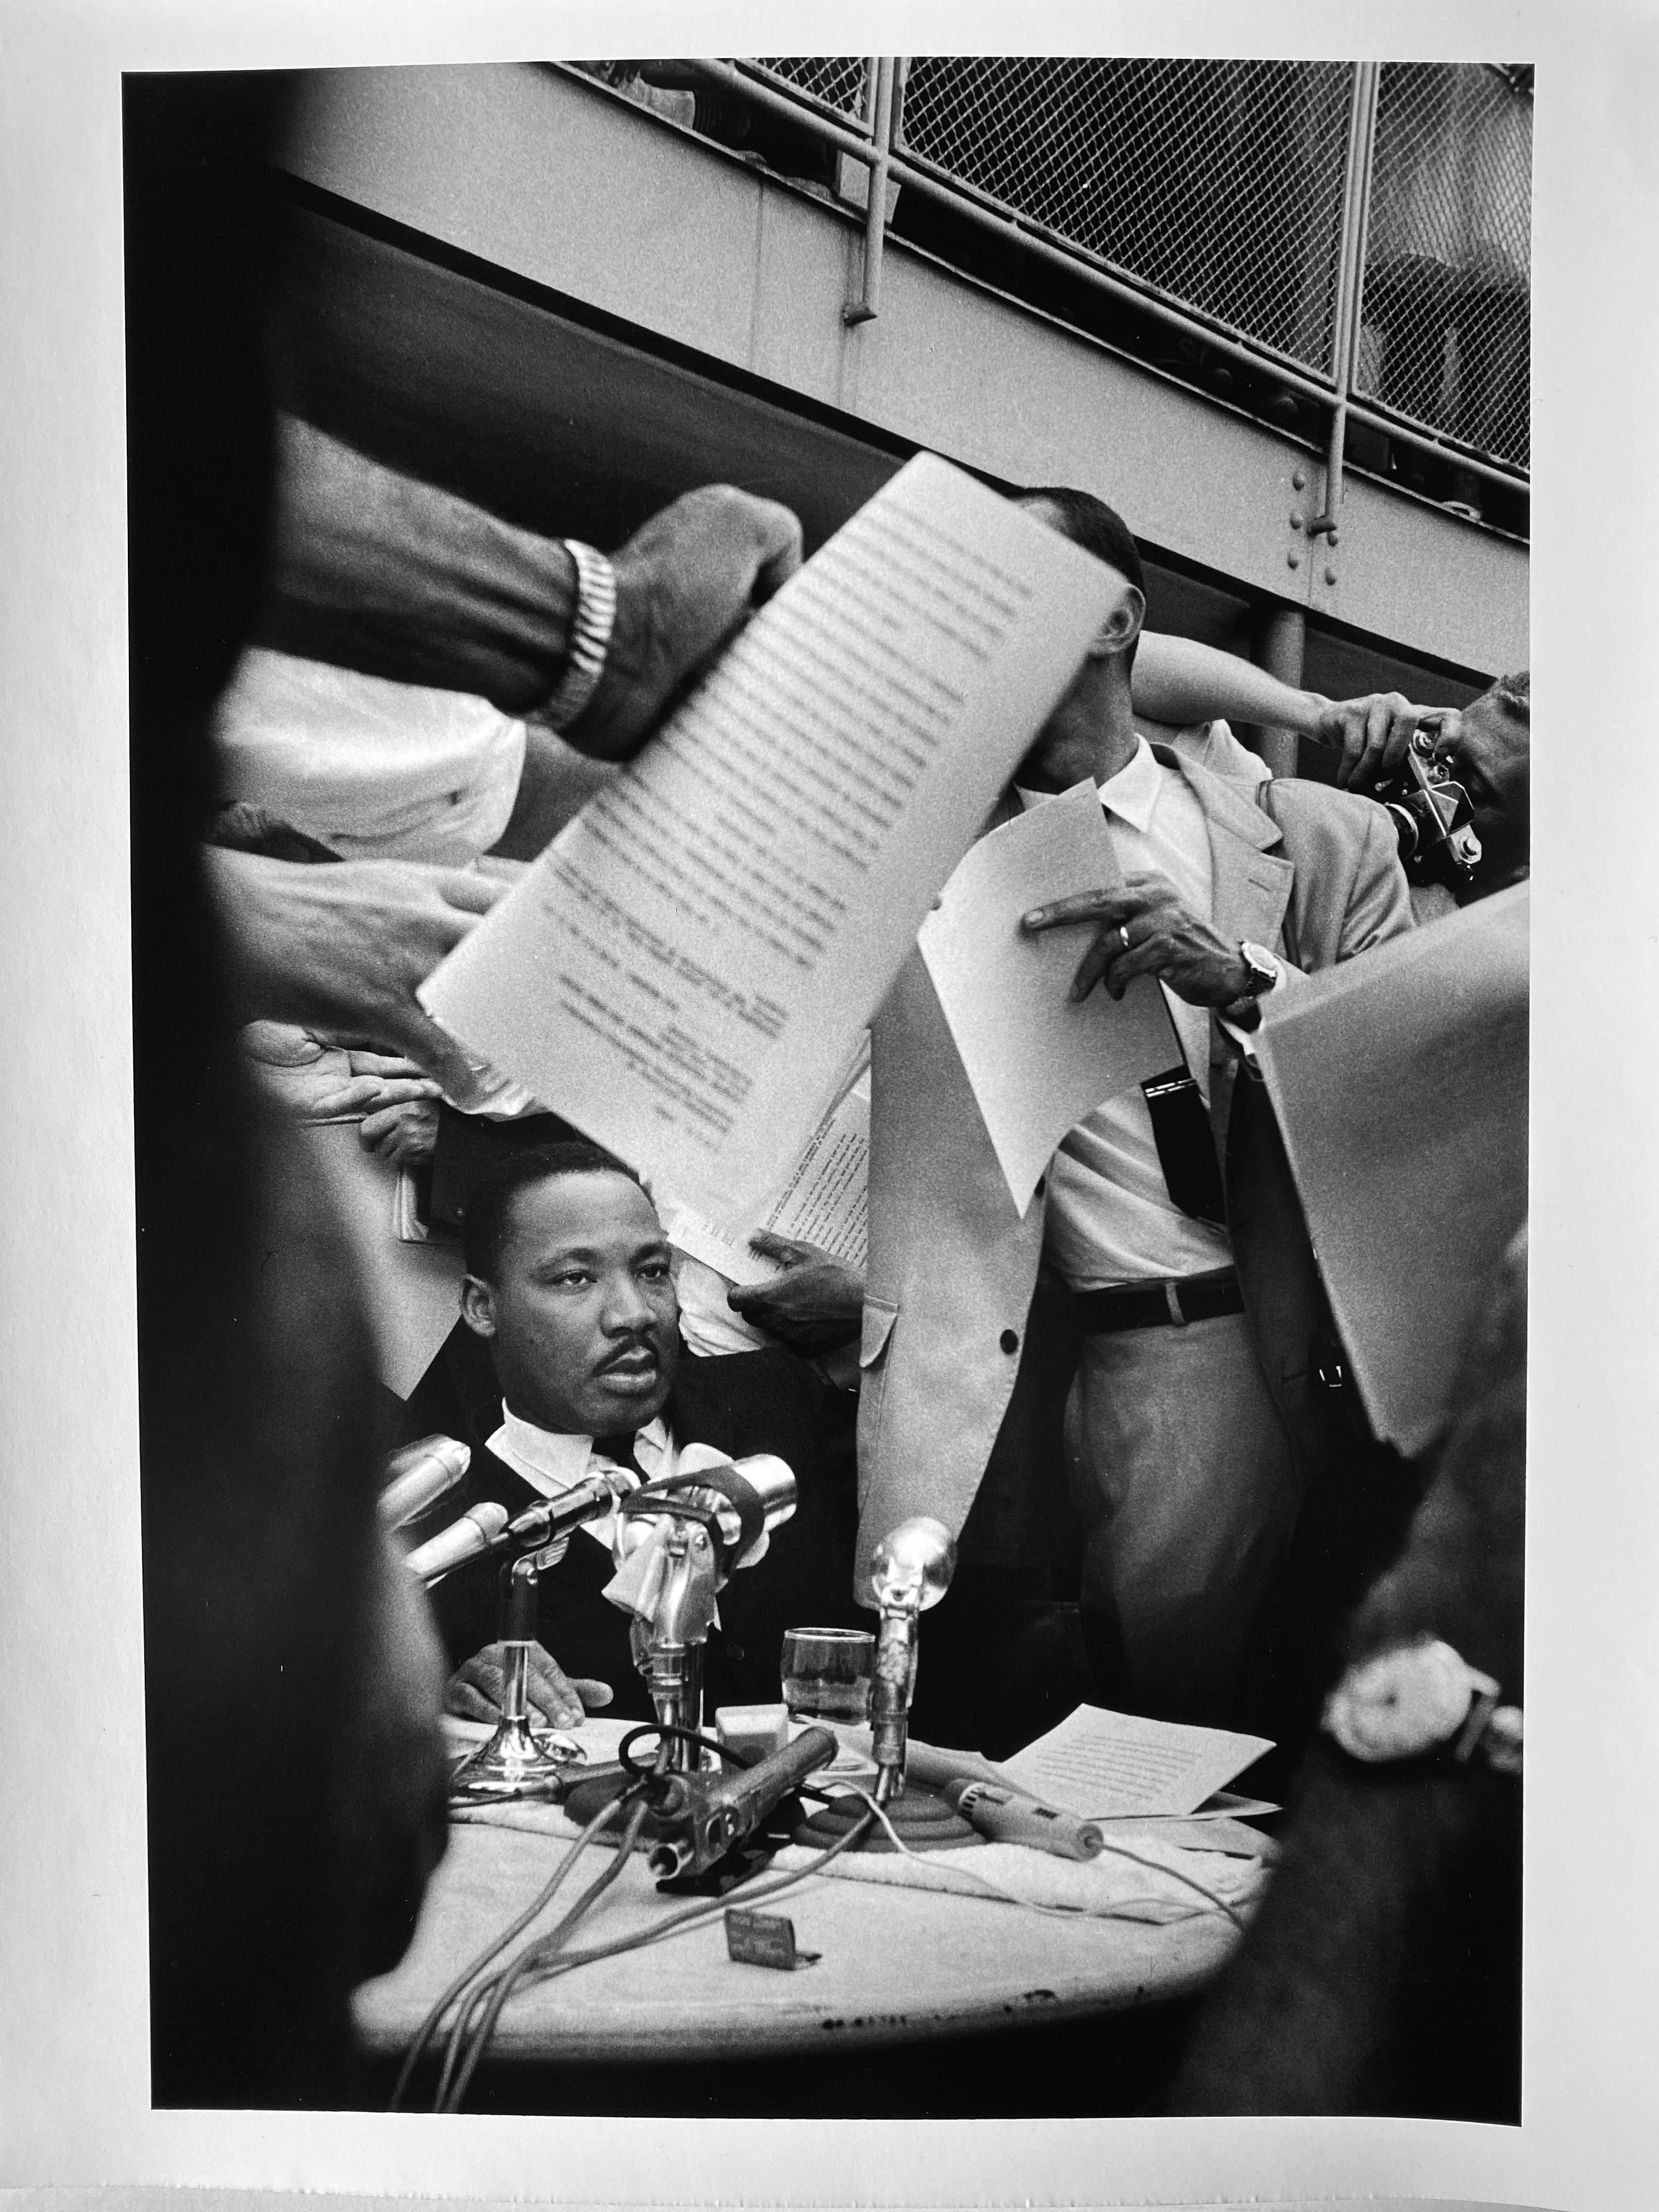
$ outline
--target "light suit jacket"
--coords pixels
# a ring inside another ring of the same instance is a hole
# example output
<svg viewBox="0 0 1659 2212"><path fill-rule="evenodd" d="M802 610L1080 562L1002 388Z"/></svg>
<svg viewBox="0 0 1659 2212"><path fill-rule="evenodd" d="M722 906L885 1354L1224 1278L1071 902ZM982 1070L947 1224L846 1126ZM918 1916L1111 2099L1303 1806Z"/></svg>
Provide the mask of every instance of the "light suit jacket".
<svg viewBox="0 0 1659 2212"><path fill-rule="evenodd" d="M1012 1395L1043 1244L1046 1177L1022 1218L1017 1212L922 958L913 951L873 1024L868 1271L860 1356L863 1375L859 1423L860 1566L887 1529L913 1513L927 1512L959 1534L978 1488ZM1274 949L1289 966L1281 990L1294 989L1297 975L1352 957L1413 926L1393 824L1382 806L1352 793L1292 779L1270 781L1257 793L1159 746L1158 758L1184 774L1206 817L1212 859L1212 926L1228 940L1248 939ZM1304 1466L1320 1449L1322 1396L1310 1386L1309 1363L1325 1308L1287 1164L1259 1079L1237 1079L1242 1054L1218 1022L1212 1021L1211 1113L1226 1178L1233 1255L1264 1371Z"/></svg>

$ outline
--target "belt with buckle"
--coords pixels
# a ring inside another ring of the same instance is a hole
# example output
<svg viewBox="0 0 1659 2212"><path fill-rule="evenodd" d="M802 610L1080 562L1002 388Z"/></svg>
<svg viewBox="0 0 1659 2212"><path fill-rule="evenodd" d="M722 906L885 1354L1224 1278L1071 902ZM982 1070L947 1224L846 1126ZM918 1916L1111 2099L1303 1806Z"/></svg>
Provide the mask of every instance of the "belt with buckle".
<svg viewBox="0 0 1659 2212"><path fill-rule="evenodd" d="M1162 1326L1177 1326L1244 1311L1244 1303L1236 1272L1230 1268L1184 1278L1074 1293L1079 1322L1085 1334L1111 1333Z"/></svg>

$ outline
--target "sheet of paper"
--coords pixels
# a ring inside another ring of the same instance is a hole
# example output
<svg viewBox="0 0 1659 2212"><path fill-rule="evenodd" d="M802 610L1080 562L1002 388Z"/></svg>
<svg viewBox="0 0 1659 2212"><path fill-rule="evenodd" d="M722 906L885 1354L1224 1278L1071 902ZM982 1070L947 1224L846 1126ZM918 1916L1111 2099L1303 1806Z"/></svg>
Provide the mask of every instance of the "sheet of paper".
<svg viewBox="0 0 1659 2212"><path fill-rule="evenodd" d="M1079 1004L1069 999L1069 986L1095 926L1083 924L1028 937L1019 927L1020 916L1035 905L1122 879L1095 787L1086 781L981 837L958 865L917 939L1016 1206L1023 1215L1055 1148L1073 1126L1109 1097L1179 1063L1180 1049L1161 990L1152 977L1138 978L1117 1003L1098 988Z"/></svg>
<svg viewBox="0 0 1659 2212"><path fill-rule="evenodd" d="M833 1096L836 1078L907 952L930 904L1073 673L1112 597L1110 573L1064 538L935 456L909 462L765 606L635 764L597 796L515 888L430 977L422 996L437 1018L544 1103L723 1226L775 1192Z"/></svg>
<svg viewBox="0 0 1659 2212"><path fill-rule="evenodd" d="M1377 1433L1409 1457L1427 1447L1443 1419L1462 1351L1497 1263L1527 1212L1529 887L1522 884L1307 981L1266 1006L1257 1048L1328 1294L1365 1409Z"/></svg>
<svg viewBox="0 0 1659 2212"><path fill-rule="evenodd" d="M1085 1818L1140 1814L1185 1817L1273 1747L1267 1740L1240 1734L1156 1721L1083 1705L1054 1728L1001 1764L1003 1772L1018 1787Z"/></svg>
<svg viewBox="0 0 1659 2212"><path fill-rule="evenodd" d="M671 1243L732 1282L750 1285L769 1280L781 1272L781 1264L750 1249L748 1239L753 1229L767 1228L780 1235L812 1243L862 1271L867 1257L867 1201L870 1095L867 1073L841 1097L820 1122L777 1199L750 1224L725 1231L690 1208L667 1198L659 1205Z"/></svg>

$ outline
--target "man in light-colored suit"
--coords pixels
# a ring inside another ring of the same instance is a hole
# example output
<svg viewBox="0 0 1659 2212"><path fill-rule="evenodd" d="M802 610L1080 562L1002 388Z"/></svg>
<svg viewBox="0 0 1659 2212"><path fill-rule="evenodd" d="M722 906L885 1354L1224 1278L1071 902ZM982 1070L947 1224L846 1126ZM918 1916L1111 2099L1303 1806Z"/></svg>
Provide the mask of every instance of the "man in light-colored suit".
<svg viewBox="0 0 1659 2212"><path fill-rule="evenodd" d="M1161 1717L1218 1724L1231 1717L1245 1643L1288 1543L1327 1416L1311 1371L1324 1307L1283 1152L1247 1054L1262 997L1410 928L1410 903L1390 820L1372 801L1316 784L1273 780L1258 791L1146 744L1133 727L1128 675L1146 607L1139 556L1121 519L1091 495L1057 489L1025 495L1024 503L1111 566L1121 587L1073 687L1043 728L1016 779L1018 804L1094 779L1126 881L1034 911L1025 927L1088 926L1073 995L1101 985L1115 999L1138 974L1160 979L1189 1076L1155 1103L1135 1093L1109 1099L1069 1133L1023 1218L1016 1211L923 962L913 953L873 1027L869 1269L861 1357L860 1559L905 1514L926 1510L962 1532L1009 1413L1021 1364L1041 1369L1027 1330L1041 1270L1081 1328L1081 1352L1066 1413L1066 1471L1085 1537L1081 1594L1094 1651L1109 1654L1112 1692Z"/></svg>

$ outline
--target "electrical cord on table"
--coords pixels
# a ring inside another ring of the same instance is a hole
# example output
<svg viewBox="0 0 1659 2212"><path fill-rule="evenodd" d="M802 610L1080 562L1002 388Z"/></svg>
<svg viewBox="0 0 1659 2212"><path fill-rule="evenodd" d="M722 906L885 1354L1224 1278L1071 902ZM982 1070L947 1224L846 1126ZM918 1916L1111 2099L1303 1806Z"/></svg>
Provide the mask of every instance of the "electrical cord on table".
<svg viewBox="0 0 1659 2212"><path fill-rule="evenodd" d="M1148 1859L1104 1837L1102 1847L1147 1869L1164 1875L1191 1887L1235 1923L1243 1933L1246 1923L1233 1905L1194 1877L1158 1861ZM976 1883L996 1899L1046 1916L1072 1919L1091 1916L1087 1906L1046 1905L1018 1896L966 1866L953 1865L951 1873ZM862 1800L885 1832L895 1849L907 1857L918 1858L921 1856L901 1839L884 1810L867 1792L850 1784L841 1794L854 1796Z"/></svg>
<svg viewBox="0 0 1659 2212"><path fill-rule="evenodd" d="M581 1966L614 1957L662 1942L723 1914L732 1892L723 1897L695 1905L666 1922L655 1923L626 1936L553 1959L526 1979L529 1985L537 1985ZM819 1875L827 1863L859 1841L872 1825L873 1816L866 1813L848 1832L824 1849L808 1867L798 1869L761 1888L743 1887L745 1906L769 1901Z"/></svg>
<svg viewBox="0 0 1659 2212"><path fill-rule="evenodd" d="M567 1933L622 1874L649 1808L642 1796L635 1804L609 1863L551 1930L523 1950L511 1965L473 1993L452 2032L451 2042L434 2104L434 2111L456 2111L491 2039L503 2007L533 1962L552 1954ZM466 2051L451 2080L452 2070L464 2044ZM476 2013L478 2025L471 2027Z"/></svg>
<svg viewBox="0 0 1659 2212"><path fill-rule="evenodd" d="M475 1957L448 1985L427 2014L409 2047L388 2109L398 2111L416 2068L444 2013L490 1961L544 1911L562 1883L579 1855L600 1826L614 1814L615 1802L601 1808L562 1858L556 1871L531 1904Z"/></svg>
<svg viewBox="0 0 1659 2212"><path fill-rule="evenodd" d="M685 1926L701 1923L725 1907L720 1899L710 1908L698 1907L635 1938L559 1960L555 1955L568 1930L620 1874L648 1808L642 1801L637 1806L610 1865L550 1933L526 1947L509 1966L473 1984L453 2027L434 2110L455 2112L492 2038L501 2011L514 1990L527 1982L547 1978L569 1966L665 1938ZM719 1752L732 1764L745 1768L760 1761L732 1753L711 1738L673 1724L643 1723L622 1737L617 1759L639 1789L663 1768L670 1738L678 1738ZM799 1870L760 1895L771 1895L805 1878L867 1829L867 1820L833 1846L814 1867ZM631 1757L631 1746L643 1735L659 1738L654 1769L646 1769ZM584 1833L582 1843L612 1810L608 1805ZM803 1793L827 1801L830 1793L803 1787ZM482 1965L499 1952L508 1935L484 1955ZM522 1915L512 1933L528 1923Z"/></svg>

